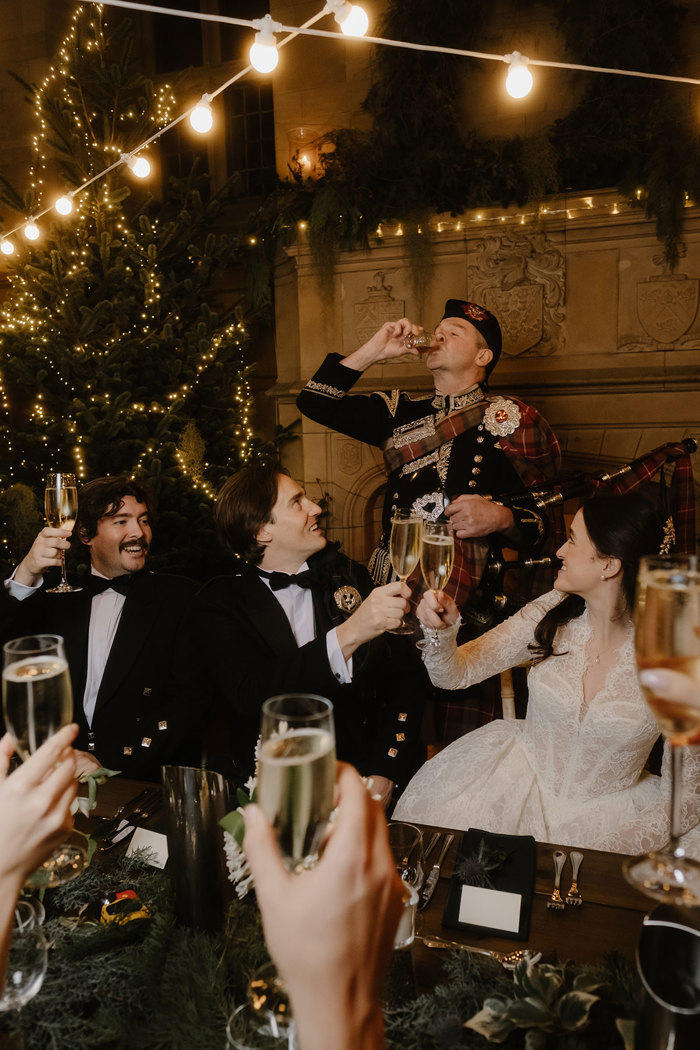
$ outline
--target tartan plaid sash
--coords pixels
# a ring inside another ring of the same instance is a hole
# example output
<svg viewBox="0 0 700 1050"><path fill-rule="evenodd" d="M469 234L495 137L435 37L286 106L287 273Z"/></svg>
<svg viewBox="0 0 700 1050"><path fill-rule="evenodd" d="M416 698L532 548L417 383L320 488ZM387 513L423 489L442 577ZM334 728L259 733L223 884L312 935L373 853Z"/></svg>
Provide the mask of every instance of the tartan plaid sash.
<svg viewBox="0 0 700 1050"><path fill-rule="evenodd" d="M536 409L515 398L509 398L519 407L521 422L510 438L499 437L498 446L508 459L526 488L551 484L559 472L561 461L561 454L558 442L550 427ZM482 400L451 413L435 427L434 433L395 449L391 438L382 447L387 475L411 462L418 459L470 429L480 424L489 405L503 399L499 397L485 395ZM456 538L454 567L446 591L461 608L478 588L492 549L487 537L462 540ZM550 532L545 553L556 551L563 541L563 519L559 508L554 508L547 514L550 518ZM532 597L551 587L552 569L536 571L536 578L528 581L532 587Z"/></svg>

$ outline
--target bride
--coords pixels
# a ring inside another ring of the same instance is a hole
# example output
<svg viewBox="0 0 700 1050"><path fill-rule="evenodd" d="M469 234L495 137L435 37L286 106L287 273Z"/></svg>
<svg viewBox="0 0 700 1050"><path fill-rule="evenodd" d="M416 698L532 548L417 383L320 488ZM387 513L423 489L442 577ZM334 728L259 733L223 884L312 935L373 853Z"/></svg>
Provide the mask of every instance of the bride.
<svg viewBox="0 0 700 1050"><path fill-rule="evenodd" d="M569 538L557 553L562 562L553 589L481 637L457 648L458 612L455 603L443 593L426 592L416 612L426 627L441 629L439 646L427 646L423 655L433 684L453 689L469 686L508 668L532 660L526 719L495 721L457 740L418 770L398 802L392 819L463 829L474 826L505 834L532 834L537 840L633 854L664 846L669 836L670 774L668 744L665 748L661 778L643 769L659 731L639 686L634 656L632 616L638 563L642 556L658 552L662 533L655 510L643 497L633 495L602 497L587 502L573 519ZM692 748L686 762L683 789L684 831L700 820L700 748ZM699 827L691 837L700 846Z"/></svg>

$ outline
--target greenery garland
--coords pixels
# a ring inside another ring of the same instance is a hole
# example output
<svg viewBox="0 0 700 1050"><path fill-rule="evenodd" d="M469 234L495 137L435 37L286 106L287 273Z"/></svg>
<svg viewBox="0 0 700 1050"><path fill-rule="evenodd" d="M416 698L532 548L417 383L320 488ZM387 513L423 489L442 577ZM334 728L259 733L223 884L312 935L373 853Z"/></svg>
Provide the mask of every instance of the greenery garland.
<svg viewBox="0 0 700 1050"><path fill-rule="evenodd" d="M268 958L254 896L231 903L225 928L220 935L200 934L174 924L172 892L169 877L136 857L119 859L107 872L94 863L78 880L47 894L46 934L50 944L49 966L40 994L26 1005L20 1016L27 1050L72 1050L76 1047L106 1050L217 1050L224 1045L226 1019L245 998L248 979ZM544 1047L549 1039L560 1050L622 1050L624 1025L639 1012L639 984L629 965L619 956L609 956L599 967L524 967L512 975L493 962L462 952L449 952L445 960L446 983L409 1003L386 1011L389 1050L451 1050L466 1044L465 1023L479 1015L484 1004L501 1003L500 1012L517 1017L502 1045L510 1049ZM76 921L87 905L96 914L107 892L131 886L150 910L151 917L119 926ZM585 1003L585 1017L572 1011L571 988L596 989L596 1004ZM485 1047L488 1043L479 1029L468 1033L469 1046ZM17 1014L0 1016L0 1031L17 1022Z"/></svg>
<svg viewBox="0 0 700 1050"><path fill-rule="evenodd" d="M264 204L252 224L258 236L256 289L264 288L263 272L270 279L274 244L294 241L298 221L307 221L309 241L324 289L331 291L335 251L369 244L380 222L397 218L414 230L428 214L460 214L469 208L542 201L548 194L616 186L654 219L669 268L673 271L682 253L682 224L686 195L700 201L700 144L686 89L676 84L570 72L580 90L579 101L569 113L532 137L481 137L464 130L459 104L463 66L454 57L378 47L373 61L371 86L363 107L373 120L369 131L337 129L325 136L321 178L307 179L297 167ZM576 63L676 74L689 14L682 4L667 0L519 0L518 12L536 7L558 32L565 58ZM462 0L390 0L378 36L493 51L492 38L498 17L503 19L503 4L471 0L467 18ZM410 254L418 299L431 273L429 237L421 237Z"/></svg>

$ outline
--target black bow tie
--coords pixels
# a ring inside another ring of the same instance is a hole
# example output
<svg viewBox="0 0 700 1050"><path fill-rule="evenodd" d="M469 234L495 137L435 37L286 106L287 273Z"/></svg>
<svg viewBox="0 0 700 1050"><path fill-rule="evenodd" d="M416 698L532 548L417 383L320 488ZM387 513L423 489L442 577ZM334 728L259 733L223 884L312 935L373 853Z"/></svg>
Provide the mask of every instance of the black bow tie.
<svg viewBox="0 0 700 1050"><path fill-rule="evenodd" d="M312 588L317 581L317 579L312 571L308 569L299 574L288 574L276 571L268 572L264 570L258 569L260 576L268 580L270 586L273 591L284 589L291 585L296 585L303 588Z"/></svg>
<svg viewBox="0 0 700 1050"><path fill-rule="evenodd" d="M82 584L82 588L93 597L104 592L109 589L112 589L123 595L127 594L131 579L130 574L125 574L112 579L108 579L92 574L90 574Z"/></svg>

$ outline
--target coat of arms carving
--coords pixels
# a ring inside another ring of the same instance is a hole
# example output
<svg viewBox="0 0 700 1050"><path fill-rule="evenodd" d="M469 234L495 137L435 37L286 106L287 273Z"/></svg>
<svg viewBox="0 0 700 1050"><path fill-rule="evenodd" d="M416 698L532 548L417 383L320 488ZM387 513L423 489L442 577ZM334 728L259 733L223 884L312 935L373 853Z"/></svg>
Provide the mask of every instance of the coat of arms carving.
<svg viewBox="0 0 700 1050"><path fill-rule="evenodd" d="M547 356L564 347L564 337L561 328L565 315L565 257L543 232L485 237L475 242L471 251L474 262L468 266L468 284L470 297L486 306L498 318L503 336L503 354L511 356L530 355Z"/></svg>
<svg viewBox="0 0 700 1050"><path fill-rule="evenodd" d="M364 344L385 322L397 320L405 315L405 302L391 297L392 286L386 285L385 277L394 271L379 270L374 275L375 284L368 286L366 299L354 305L355 325L356 336L359 344Z"/></svg>

